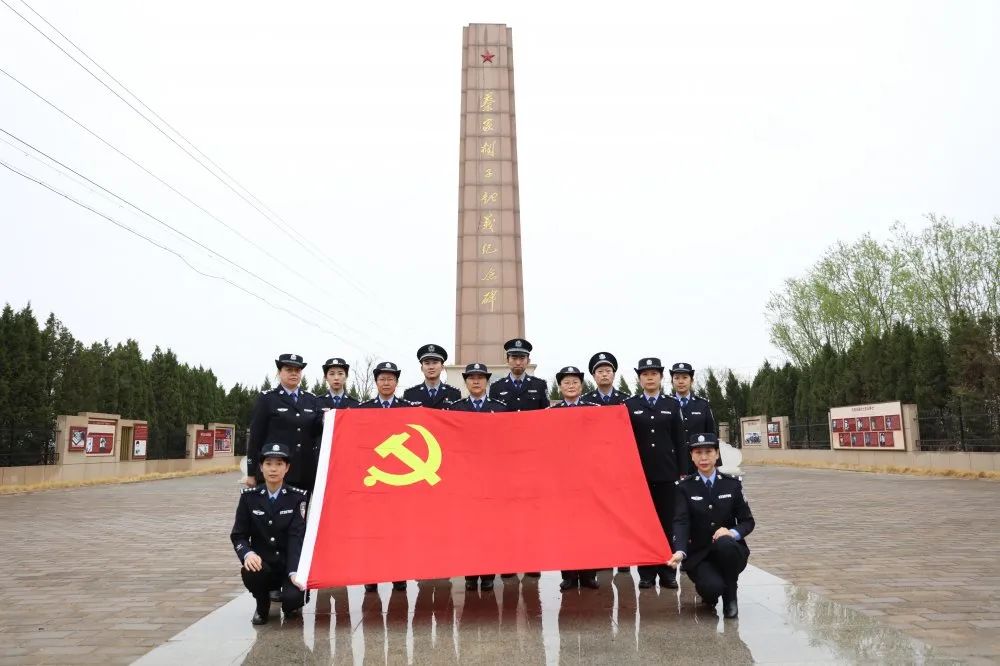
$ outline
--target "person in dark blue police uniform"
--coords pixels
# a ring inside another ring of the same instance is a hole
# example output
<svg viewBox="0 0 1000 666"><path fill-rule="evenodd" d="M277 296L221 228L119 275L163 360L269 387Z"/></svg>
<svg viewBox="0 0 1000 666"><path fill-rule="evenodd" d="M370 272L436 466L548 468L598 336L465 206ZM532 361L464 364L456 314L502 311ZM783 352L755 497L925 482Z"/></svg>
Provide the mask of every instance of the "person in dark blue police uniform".
<svg viewBox="0 0 1000 666"><path fill-rule="evenodd" d="M674 398L681 407L681 415L684 422L684 429L685 443L693 434L712 433L718 435L718 428L709 401L704 398L693 393L692 388L694 369L691 364L684 362L678 362L671 367L670 372ZM694 473L693 464L688 461L687 473Z"/></svg>
<svg viewBox="0 0 1000 666"><path fill-rule="evenodd" d="M674 513L675 483L687 468L686 450L683 438L683 426L678 405L672 398L662 393L663 365L657 357L647 357L640 360L635 370L638 376L641 390L638 394L627 399L624 404L628 407L632 427L649 490L658 517L665 535L669 538L670 528ZM654 587L658 575L662 587L677 588L674 569L664 565L645 565L638 568L640 589L648 589Z"/></svg>
<svg viewBox="0 0 1000 666"><path fill-rule="evenodd" d="M282 443L269 443L263 446L259 458L259 468L264 481L258 486L244 488L241 494L231 535L233 547L242 565L241 574L244 584L256 599L256 610L251 622L256 625L265 624L268 620L272 590L278 590L283 612L286 618L296 616L305 602L305 593L292 581L297 569L305 532L305 518L307 506L307 491L285 484L291 456L288 446Z"/></svg>
<svg viewBox="0 0 1000 666"><path fill-rule="evenodd" d="M375 397L360 404L358 409L399 408L419 406L407 400L396 397L395 392L398 386L398 382L401 372L396 363L385 361L377 364L373 371L377 393ZM406 591L406 581L394 581L392 586L393 592ZM377 592L377 584L365 584L365 592Z"/></svg>
<svg viewBox="0 0 1000 666"><path fill-rule="evenodd" d="M690 456L698 472L679 481L676 487L676 513L673 521L671 545L674 554L669 563L672 568L682 567L694 583L697 591L705 604L714 608L722 596L724 618L738 617L737 589L738 576L746 568L749 552L745 537L753 531L755 522L739 478L722 473L716 469L719 453L718 437L713 433L693 434L690 441Z"/></svg>
<svg viewBox="0 0 1000 666"><path fill-rule="evenodd" d="M505 377L492 384L489 391L489 396L504 403L510 411L528 411L548 408L549 404L547 385L545 381L527 374L527 368L530 363L530 353L533 347L528 341L522 338L514 338L505 343L504 347L510 373Z"/></svg>
<svg viewBox="0 0 1000 666"><path fill-rule="evenodd" d="M562 399L550 406L554 409L559 408L593 407L598 406L582 398L584 372L573 366L566 366L556 373L556 380ZM598 589L600 585L597 579L597 571L593 569L585 570L561 570L561 576L560 591L565 591L579 587Z"/></svg>
<svg viewBox="0 0 1000 666"><path fill-rule="evenodd" d="M302 371L307 365L302 356L295 354L282 354L275 361L278 371L279 386L260 394L252 411L247 448L247 477L243 480L248 487L254 487L264 480L257 466L262 444L282 443L288 447L290 467L286 481L290 484L310 490L315 477L315 447L322 428L322 406L314 395L300 387Z"/></svg>
<svg viewBox="0 0 1000 666"><path fill-rule="evenodd" d="M451 403L446 407L450 411L489 413L503 412L507 411L506 407L502 402L490 398L487 394L487 389L491 375L484 363L472 363L467 365L462 375L465 381L469 396ZM473 591L478 587L484 591L491 591L494 587L496 574L482 574L478 575L465 576L465 586L467 591Z"/></svg>
<svg viewBox="0 0 1000 666"><path fill-rule="evenodd" d="M504 403L509 411L515 412L528 411L548 408L550 404L546 381L527 374L527 368L530 363L530 356L533 346L525 338L513 338L504 343L509 374L491 385L489 391L489 397ZM524 575L534 578L540 577L540 572L528 572ZM516 575L512 573L505 573L500 576L506 579Z"/></svg>
<svg viewBox="0 0 1000 666"><path fill-rule="evenodd" d="M334 357L327 360L323 365L324 378L328 386L328 392L318 398L324 411L331 409L345 409L359 406L359 401L347 394L347 383L350 367L344 358Z"/></svg>
<svg viewBox="0 0 1000 666"><path fill-rule="evenodd" d="M420 347L417 352L417 357L424 377L424 381L403 391L403 398L429 408L444 409L452 402L461 400L461 391L457 388L446 383L441 382L440 377L444 363L448 357L446 350L439 345L427 344Z"/></svg>
<svg viewBox="0 0 1000 666"><path fill-rule="evenodd" d="M585 400L601 405L615 405L622 404L628 396L614 388L615 375L618 369L618 362L615 356L609 352L598 352L591 357L588 366L589 371L595 381L596 389L583 396Z"/></svg>

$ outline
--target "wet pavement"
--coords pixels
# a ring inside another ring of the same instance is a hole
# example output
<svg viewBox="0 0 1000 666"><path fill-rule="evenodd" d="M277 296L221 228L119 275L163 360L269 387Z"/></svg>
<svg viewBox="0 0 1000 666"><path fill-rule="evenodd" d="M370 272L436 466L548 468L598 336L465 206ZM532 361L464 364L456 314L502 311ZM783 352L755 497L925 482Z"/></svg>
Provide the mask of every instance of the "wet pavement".
<svg viewBox="0 0 1000 666"><path fill-rule="evenodd" d="M320 591L306 607L302 617L283 622L277 605L272 606L270 624L257 628L249 623L255 604L248 594L233 600L140 659L137 664L336 664L569 663L592 664L646 663L735 664L764 663L962 663L939 655L931 647L880 622L750 566L741 578L739 619L723 621L720 610L699 606L692 584L685 578L680 590L638 590L636 575L601 573L601 589L559 593L557 572L546 573L539 579L499 581L493 592L465 592L463 579L410 582L407 594L391 594L388 584L380 586L379 594L365 595L361 586Z"/></svg>

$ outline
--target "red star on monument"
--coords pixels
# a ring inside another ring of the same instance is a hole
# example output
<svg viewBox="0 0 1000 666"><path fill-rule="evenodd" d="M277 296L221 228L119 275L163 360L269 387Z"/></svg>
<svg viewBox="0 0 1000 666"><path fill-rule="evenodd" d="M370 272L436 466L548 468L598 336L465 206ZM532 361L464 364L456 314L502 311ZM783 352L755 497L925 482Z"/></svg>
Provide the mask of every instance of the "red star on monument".
<svg viewBox="0 0 1000 666"><path fill-rule="evenodd" d="M481 54L481 58L483 59L483 63L493 63L493 58L496 56L487 49L485 53Z"/></svg>

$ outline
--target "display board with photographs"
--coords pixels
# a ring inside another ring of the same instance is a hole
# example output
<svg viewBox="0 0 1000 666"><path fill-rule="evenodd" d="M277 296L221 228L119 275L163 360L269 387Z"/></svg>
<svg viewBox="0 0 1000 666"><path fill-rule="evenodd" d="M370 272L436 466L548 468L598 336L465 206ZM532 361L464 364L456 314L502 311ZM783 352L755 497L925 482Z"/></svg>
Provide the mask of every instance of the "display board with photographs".
<svg viewBox="0 0 1000 666"><path fill-rule="evenodd" d="M889 449L904 449L902 414L902 406L899 402L833 408L830 413L831 417L830 427L834 438L834 448Z"/></svg>
<svg viewBox="0 0 1000 666"><path fill-rule="evenodd" d="M195 455L195 459L205 459L213 457L214 445L214 438L215 432L212 430L196 430Z"/></svg>
<svg viewBox="0 0 1000 666"><path fill-rule="evenodd" d="M69 434L68 451L73 452L85 452L87 434L87 428L82 426L71 426L69 429Z"/></svg>

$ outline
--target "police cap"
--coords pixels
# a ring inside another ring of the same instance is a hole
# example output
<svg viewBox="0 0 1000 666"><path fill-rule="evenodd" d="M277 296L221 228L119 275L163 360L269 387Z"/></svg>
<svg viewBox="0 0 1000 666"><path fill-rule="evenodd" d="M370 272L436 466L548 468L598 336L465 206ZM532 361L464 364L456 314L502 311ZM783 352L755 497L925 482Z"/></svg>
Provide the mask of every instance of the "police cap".
<svg viewBox="0 0 1000 666"><path fill-rule="evenodd" d="M593 375L597 368L603 365L610 365L616 373L618 369L618 363L616 357L609 352L599 352L591 357L588 366L590 373Z"/></svg>
<svg viewBox="0 0 1000 666"><path fill-rule="evenodd" d="M476 363L472 363L467 365L464 372L462 373L463 379L467 379L471 376L476 375L481 375L488 379L492 376L485 364L480 363Z"/></svg>
<svg viewBox="0 0 1000 666"><path fill-rule="evenodd" d="M575 376L582 382L584 377L583 371L574 366L566 366L556 373L556 380L557 384L561 382L564 377Z"/></svg>
<svg viewBox="0 0 1000 666"><path fill-rule="evenodd" d="M504 349L507 355L521 355L528 356L534 347L528 341L522 338L515 338L507 341L504 345Z"/></svg>
<svg viewBox="0 0 1000 666"><path fill-rule="evenodd" d="M635 370L637 374L641 374L641 372L648 370L653 370L658 371L662 374L664 367L660 359L655 357L646 357L641 359L640 359Z"/></svg>
<svg viewBox="0 0 1000 666"><path fill-rule="evenodd" d="M379 374L387 373L394 374L398 379L401 373L401 371L395 363L387 361L383 361L378 363L373 370L373 376L377 381Z"/></svg>
<svg viewBox="0 0 1000 666"><path fill-rule="evenodd" d="M688 374L689 376L693 376L695 371L690 363L679 362L674 364L671 368L669 372L671 376L678 374Z"/></svg>
<svg viewBox="0 0 1000 666"><path fill-rule="evenodd" d="M719 442L717 436L712 433L703 433L699 434L692 434L689 439L689 448L692 449L705 447L719 449Z"/></svg>
<svg viewBox="0 0 1000 666"><path fill-rule="evenodd" d="M301 369L306 367L306 363L301 355L293 354L281 354L275 361L276 365L279 370L284 366L296 367Z"/></svg>
<svg viewBox="0 0 1000 666"><path fill-rule="evenodd" d="M285 459L287 462L290 458L290 454L288 446L282 443L271 443L264 446L260 453L260 460L262 461L270 457Z"/></svg>
<svg viewBox="0 0 1000 666"><path fill-rule="evenodd" d="M327 360L322 367L324 375L328 372L329 369L337 367L344 369L345 373L349 371L350 367L346 360L338 357L334 357Z"/></svg>
<svg viewBox="0 0 1000 666"><path fill-rule="evenodd" d="M439 360L443 363L447 360L448 355L445 349L439 345L432 344L428 344L420 347L417 351L417 355L418 361L422 361L426 359L435 359Z"/></svg>

